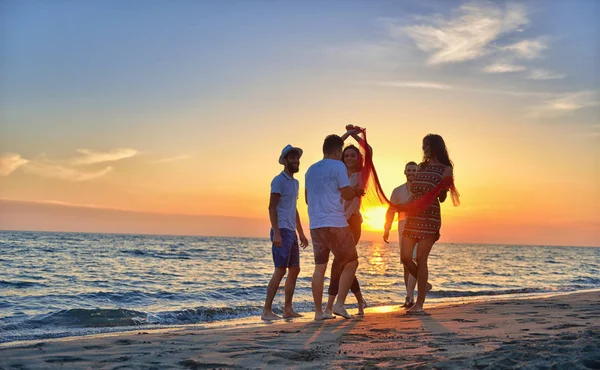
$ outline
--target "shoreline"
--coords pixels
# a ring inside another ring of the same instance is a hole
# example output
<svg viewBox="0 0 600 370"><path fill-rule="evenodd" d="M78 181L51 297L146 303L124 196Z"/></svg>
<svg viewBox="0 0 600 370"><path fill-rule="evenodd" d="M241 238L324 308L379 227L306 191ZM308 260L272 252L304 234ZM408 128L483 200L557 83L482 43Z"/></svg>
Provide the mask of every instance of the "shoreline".
<svg viewBox="0 0 600 370"><path fill-rule="evenodd" d="M549 296L462 303L446 303L427 307L428 316L409 316L391 306L370 309L365 317L349 320L339 319L315 322L309 314L299 320L221 327L179 327L100 334L96 335L7 343L0 347L0 367L32 369L60 367L65 365L69 368L114 368L119 364L129 368L255 368L394 367L426 367L463 368L489 366L493 368L529 365L548 367L564 364L568 368L600 368L600 312L596 306L600 299L600 289L589 291L553 294Z"/></svg>
<svg viewBox="0 0 600 370"><path fill-rule="evenodd" d="M118 336L137 333L141 331L146 332L158 332L188 330L225 330L241 328L253 329L253 327L260 328L266 326L293 322L298 323L304 323L313 322L313 311L308 312L300 312L304 316L290 320L277 320L270 322L262 321L259 316L253 316L199 323L174 325L147 325L128 327L122 331L118 326L108 331L95 333L70 335L45 338L18 340L0 343L0 349L27 346L41 341L46 342L76 340L88 338L97 338ZM447 298L447 301L430 303L425 304L427 309L435 309L508 300L525 300L549 298L574 294L600 292L600 288L565 292L552 292L483 296ZM403 311L398 305L385 305L383 306L370 307L365 310L367 314L376 314ZM355 314L357 310L353 308L347 309L351 314Z"/></svg>

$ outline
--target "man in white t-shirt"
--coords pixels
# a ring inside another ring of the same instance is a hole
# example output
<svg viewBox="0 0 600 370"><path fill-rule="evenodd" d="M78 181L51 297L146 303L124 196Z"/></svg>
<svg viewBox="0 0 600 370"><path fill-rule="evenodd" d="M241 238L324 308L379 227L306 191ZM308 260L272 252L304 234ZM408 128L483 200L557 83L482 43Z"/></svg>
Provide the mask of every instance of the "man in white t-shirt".
<svg viewBox="0 0 600 370"><path fill-rule="evenodd" d="M344 142L340 136L330 135L325 138L323 146L323 159L309 167L305 176L305 192L310 224L310 231L314 251L315 265L312 281L312 290L315 307L315 320L329 319L334 317L324 313L322 305L324 278L329 258L329 252L333 253L337 264L343 267L340 279L338 296L333 308L333 314L341 316L348 319L352 317L345 308L345 299L353 281L358 264L358 257L352 233L346 220L344 208L339 198L350 200L356 197L364 195L364 190L350 186L346 168L341 159Z"/></svg>
<svg viewBox="0 0 600 370"><path fill-rule="evenodd" d="M390 202L394 204L406 204L411 200L410 183L414 180L418 167L415 162L410 162L405 165L404 174L406 176L407 182L394 189L390 198ZM414 292L416 284L416 279L409 273L407 268L404 267L404 280L407 294L404 305L402 307L410 308L414 303ZM383 238L386 243L388 243L390 229L395 216L396 211L391 207L389 207L387 212ZM398 219L398 226L399 244L401 241L406 219ZM416 259L416 254L417 246L416 246L413 253L413 259Z"/></svg>
<svg viewBox="0 0 600 370"><path fill-rule="evenodd" d="M285 298L283 319L302 316L293 310L292 301L298 275L300 271L300 263L298 234L300 238L300 246L304 249L309 244L302 227L297 209L297 202L299 186L298 180L293 175L299 171L300 159L303 152L301 148L287 145L282 151L278 162L285 167L283 171L272 179L269 206L269 216L271 223L272 254L274 265L274 272L268 285L265 303L261 317L264 320L274 320L282 318L272 312L272 303L281 282L287 271L288 275L285 284Z"/></svg>

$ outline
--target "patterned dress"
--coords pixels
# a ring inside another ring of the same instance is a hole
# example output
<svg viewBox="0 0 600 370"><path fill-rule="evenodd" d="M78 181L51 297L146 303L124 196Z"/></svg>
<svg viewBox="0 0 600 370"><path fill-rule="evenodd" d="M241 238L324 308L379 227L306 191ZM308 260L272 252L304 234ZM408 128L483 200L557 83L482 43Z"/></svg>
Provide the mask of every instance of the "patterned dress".
<svg viewBox="0 0 600 370"><path fill-rule="evenodd" d="M409 216L406 221L403 236L408 238L421 240L433 237L437 241L440 236L441 221L440 204L437 197L432 205L417 215ZM411 191L415 196L416 200L434 188L441 182L446 165L427 165L422 167L420 166L411 185Z"/></svg>

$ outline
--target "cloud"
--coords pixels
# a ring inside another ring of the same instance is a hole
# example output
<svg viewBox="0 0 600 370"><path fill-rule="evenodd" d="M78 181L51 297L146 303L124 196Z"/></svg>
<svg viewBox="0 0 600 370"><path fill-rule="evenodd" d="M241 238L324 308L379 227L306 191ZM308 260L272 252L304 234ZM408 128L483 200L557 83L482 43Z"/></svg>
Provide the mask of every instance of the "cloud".
<svg viewBox="0 0 600 370"><path fill-rule="evenodd" d="M510 4L503 9L491 4L484 5L474 4L466 4L459 8L457 14L454 18L446 19L439 17L425 17L426 24L402 27L406 34L411 37L419 49L430 54L428 61L429 65L466 61L476 59L493 52L492 42L499 39L502 35L516 31L529 23L525 9L522 5ZM515 52L525 52L535 49L530 45L512 46ZM391 36L398 34L398 26L388 22L388 30Z"/></svg>
<svg viewBox="0 0 600 370"><path fill-rule="evenodd" d="M518 72L526 70L526 67L521 65L516 65L508 63L496 63L489 65L484 68L483 71L489 73L507 73Z"/></svg>
<svg viewBox="0 0 600 370"><path fill-rule="evenodd" d="M78 168L73 168L58 162L52 161L45 158L45 155L31 161L24 166L23 170L27 173L49 178L54 178L69 181L77 181L75 182L91 180L105 175L113 170L113 168L109 166L99 170L82 170Z"/></svg>
<svg viewBox="0 0 600 370"><path fill-rule="evenodd" d="M538 118L545 117L552 117L561 115L589 107L600 106L600 101L597 96L596 92L586 90L586 91L564 94L555 98L544 101L541 105L532 108L530 116Z"/></svg>
<svg viewBox="0 0 600 370"><path fill-rule="evenodd" d="M104 152L95 151L88 149L77 149L77 153L83 154L83 157L76 158L71 160L72 164L77 166L116 161L123 159L132 157L140 153L137 150L129 148L117 148Z"/></svg>
<svg viewBox="0 0 600 370"><path fill-rule="evenodd" d="M150 162L153 163L157 163L155 164L162 163L166 163L184 160L188 159L192 157L190 154L183 154L185 155L180 155L178 156L161 159Z"/></svg>
<svg viewBox="0 0 600 370"><path fill-rule="evenodd" d="M406 82L376 82L375 84L379 86L399 87L416 88L432 89L445 90L449 90L455 88L451 85L443 84L433 82L417 81L410 81Z"/></svg>
<svg viewBox="0 0 600 370"><path fill-rule="evenodd" d="M535 59L540 57L542 51L548 48L547 41L546 43L545 38L539 38L535 40L523 40L513 44L501 48L502 50L510 52L515 56L521 58L530 60Z"/></svg>
<svg viewBox="0 0 600 370"><path fill-rule="evenodd" d="M565 76L566 75L557 73L544 69L533 69L530 73L527 78L529 79L538 80L544 80L561 79L565 77Z"/></svg>
<svg viewBox="0 0 600 370"><path fill-rule="evenodd" d="M49 178L54 178L69 181L86 181L101 177L112 171L113 167L109 166L99 169L82 169L82 167L106 162L112 162L131 157L139 154L138 150L125 148L117 148L104 152L100 152L87 149L79 149L76 151L84 156L63 160L51 160L44 154L39 155L33 159L29 160L23 158L18 154L9 153L0 157L0 176L7 176L15 170L20 167L27 173Z"/></svg>
<svg viewBox="0 0 600 370"><path fill-rule="evenodd" d="M18 154L12 153L8 153L0 156L0 176L7 176L20 167L28 163L29 161L23 158Z"/></svg>
<svg viewBox="0 0 600 370"><path fill-rule="evenodd" d="M372 82L365 82L370 85L384 87L413 88L425 88L439 90L450 90L477 93L484 93L504 95L519 97L526 97L548 99L556 97L556 94L544 92L521 90L516 91L496 89L484 89L466 86L451 85L433 82L418 82L413 81L409 82L405 81L370 81Z"/></svg>

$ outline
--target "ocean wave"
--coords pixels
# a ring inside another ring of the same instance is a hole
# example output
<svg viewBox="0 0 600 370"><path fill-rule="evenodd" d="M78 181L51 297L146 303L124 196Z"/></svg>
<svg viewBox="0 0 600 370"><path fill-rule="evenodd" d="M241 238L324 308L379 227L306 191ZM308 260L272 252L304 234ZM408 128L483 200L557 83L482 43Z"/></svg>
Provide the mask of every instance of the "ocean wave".
<svg viewBox="0 0 600 370"><path fill-rule="evenodd" d="M164 259L183 259L185 260L193 258L188 253L184 252L180 252L172 253L162 252L158 253L151 251L146 251L138 249L131 250L121 250L120 253L136 256L146 257Z"/></svg>
<svg viewBox="0 0 600 370"><path fill-rule="evenodd" d="M471 281L464 281L460 282L457 282L456 285L462 286L481 287L497 288L501 288L501 286L496 284L486 283L479 283Z"/></svg>
<svg viewBox="0 0 600 370"><path fill-rule="evenodd" d="M42 287L47 286L44 284L35 282L23 281L8 281L0 280L0 289L5 288L18 288L16 289L35 287L37 286Z"/></svg>
<svg viewBox="0 0 600 370"><path fill-rule="evenodd" d="M572 279L572 283L579 284L581 284L593 286L600 286L600 278L594 277L581 277L573 280Z"/></svg>
<svg viewBox="0 0 600 370"><path fill-rule="evenodd" d="M21 321L16 321L16 318L6 318L2 320L6 324L0 324L0 342L5 341L4 337L19 332L23 333L31 330L64 331L79 328L120 328L154 325L177 325L198 324L259 315L263 306L255 306L227 307L216 308L212 307L200 307L180 310L151 313L134 310L122 309L68 309L50 313Z"/></svg>

